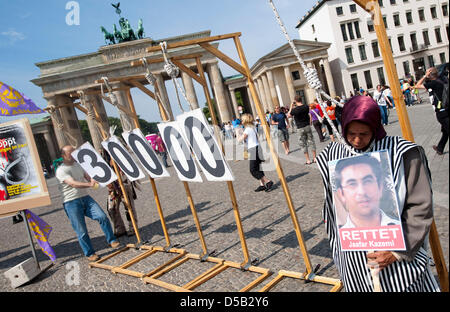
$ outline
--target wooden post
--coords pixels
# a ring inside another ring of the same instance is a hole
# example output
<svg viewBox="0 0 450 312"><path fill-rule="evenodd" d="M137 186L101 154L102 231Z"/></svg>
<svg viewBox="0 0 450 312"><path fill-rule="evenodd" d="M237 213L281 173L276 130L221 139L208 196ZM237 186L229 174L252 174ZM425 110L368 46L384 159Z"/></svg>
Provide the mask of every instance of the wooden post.
<svg viewBox="0 0 450 312"><path fill-rule="evenodd" d="M263 125L263 129L265 133L272 157L274 161L280 182L284 192L292 220L294 224L294 227L299 245L305 262L307 273L308 275L313 272L311 262L306 247L298 220L287 183L282 169L278 155L274 147L272 140L270 136L270 132L261 104L257 95L253 80L247 63L239 37L233 37L241 62L245 69L248 83L259 117Z"/></svg>
<svg viewBox="0 0 450 312"><path fill-rule="evenodd" d="M194 220L200 240L203 252L203 255L207 255L208 253L204 237L198 217L192 197L189 186L187 182L183 181L183 185L184 185L188 200L190 208L194 218ZM134 115L136 116L134 104L129 90L126 92L131 111L135 114ZM138 124L137 118L134 119L136 127L139 127L139 122ZM154 183L154 179L150 178L152 183L152 188ZM167 118L167 114L163 114L163 118ZM166 235L167 229L165 232L166 240L168 239L168 235ZM158 210L160 213L160 206ZM167 119L163 120L167 122ZM156 185L154 189L156 191ZM160 215L162 215L162 210ZM164 225L163 229L166 227ZM156 199L156 194L155 197ZM158 201L159 203L159 198Z"/></svg>
<svg viewBox="0 0 450 312"><path fill-rule="evenodd" d="M403 137L407 140L414 142L414 138L399 83L399 80L392 53L389 43L384 23L378 1L368 0L353 0L361 7L368 12L372 14L372 18L381 51L384 64L388 77L390 88L391 88L400 124ZM442 291L449 292L449 287L448 272L442 250L436 226L434 219L433 221L429 236L430 245L438 274Z"/></svg>
<svg viewBox="0 0 450 312"><path fill-rule="evenodd" d="M124 186L123 181L121 177L120 171L117 165L113 159L111 159L114 170L118 179L119 184L123 195L124 197L124 201L129 213L136 236L137 240L137 244L141 244L141 238L138 230L136 226L130 203L129 198ZM94 105L92 105L92 108L95 115L95 118L99 124L101 119ZM107 139L108 135L106 134L104 128L99 126L103 139Z"/></svg>
<svg viewBox="0 0 450 312"><path fill-rule="evenodd" d="M162 211L160 203L158 194L154 180L152 177L149 177L154 195L155 201L160 219L167 246L168 248L170 245L170 240ZM130 109L133 114L133 118L135 125L136 128L140 128L140 127L133 100L131 94L130 89L127 89L125 92L129 103ZM133 226L135 227L134 219L132 217Z"/></svg>
<svg viewBox="0 0 450 312"><path fill-rule="evenodd" d="M244 256L244 260L242 264L243 267L249 264L250 261L250 257L244 233L239 210L233 184L232 181L227 181L227 185L229 190L231 202L232 202L233 210L239 235L242 249ZM216 137L219 142L219 146L224 150L224 147L220 135L218 127L218 120L214 110L209 92L206 81L206 79L200 59L197 56L196 60L197 68L201 79L204 92L213 123Z"/></svg>

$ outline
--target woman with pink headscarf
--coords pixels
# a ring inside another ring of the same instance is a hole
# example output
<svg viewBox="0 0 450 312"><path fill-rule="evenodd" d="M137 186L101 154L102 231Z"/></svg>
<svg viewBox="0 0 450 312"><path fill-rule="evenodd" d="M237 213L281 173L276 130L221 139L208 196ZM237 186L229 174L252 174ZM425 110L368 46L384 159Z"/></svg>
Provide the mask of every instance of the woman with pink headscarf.
<svg viewBox="0 0 450 312"><path fill-rule="evenodd" d="M320 154L317 158L318 165L323 181L326 195L323 213L326 224L326 229L334 259L345 288L349 292L374 292L373 284L368 263L377 263L380 269L379 277L382 290L386 292L396 292L413 291L430 292L439 291L439 287L429 267L430 258L427 252L426 242L433 218L431 179L427 161L423 148L398 136L387 136L381 121L381 114L377 104L372 98L364 96L354 96L344 106L342 114L342 131L344 142L331 142ZM376 251L372 252L362 251L342 251L338 237L338 230L334 208L330 173L327 162L353 156L352 153L358 154L388 150L394 181L395 190L398 196L402 225L406 243L407 251Z"/></svg>

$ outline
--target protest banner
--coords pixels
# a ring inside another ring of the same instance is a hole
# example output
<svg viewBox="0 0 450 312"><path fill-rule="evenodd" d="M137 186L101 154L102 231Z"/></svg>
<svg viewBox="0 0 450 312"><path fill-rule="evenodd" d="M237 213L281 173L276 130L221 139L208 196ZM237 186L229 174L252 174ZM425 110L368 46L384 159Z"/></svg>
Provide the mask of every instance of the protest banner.
<svg viewBox="0 0 450 312"><path fill-rule="evenodd" d="M400 217L399 203L392 176L388 151L374 152L348 158L344 158L329 162L331 180L336 217L336 222L339 229L339 237L342 250L349 251L386 250L402 250L406 249Z"/></svg>
<svg viewBox="0 0 450 312"><path fill-rule="evenodd" d="M36 207L45 206L51 203L41 164L34 139L28 119L20 119L9 122L0 125L0 216L2 215Z"/></svg>

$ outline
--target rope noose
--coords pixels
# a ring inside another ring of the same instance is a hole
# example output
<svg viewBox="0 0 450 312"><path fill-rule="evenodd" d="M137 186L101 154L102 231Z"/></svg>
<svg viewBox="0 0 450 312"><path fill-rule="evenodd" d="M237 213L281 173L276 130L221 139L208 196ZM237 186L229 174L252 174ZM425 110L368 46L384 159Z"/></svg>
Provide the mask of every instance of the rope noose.
<svg viewBox="0 0 450 312"><path fill-rule="evenodd" d="M120 105L116 95L113 93L112 88L109 82L109 79L105 76L104 76L100 79L102 79L107 89L109 99L110 99L112 105L114 106L118 109L121 121L121 122L125 124L122 126L127 126L122 129L128 131L133 129L128 119L128 117L119 107ZM101 91L102 95L106 97L103 90L103 84L101 84Z"/></svg>
<svg viewBox="0 0 450 312"><path fill-rule="evenodd" d="M145 77L151 86L154 86L154 92L161 105L165 112L166 116L170 116L165 103L163 102L161 97L159 88L156 88L157 84L157 80L155 76L151 73L149 66L145 57L141 59L146 69L146 72ZM161 120L165 120L164 119L161 112L160 113Z"/></svg>
<svg viewBox="0 0 450 312"><path fill-rule="evenodd" d="M315 92L317 100L323 112L325 112L324 115L331 127L338 141L353 155L358 155L347 143L340 134L332 122L330 118L326 112L326 107L323 102L321 96L322 95L329 100L333 102L337 105L341 105L337 101L331 98L327 93L322 90L322 85L318 76L317 72L315 68L310 68L306 66L297 49L294 43L290 38L282 21L274 5L272 0L269 0L269 4L271 5L273 11L279 25L294 53L302 68L309 85Z"/></svg>
<svg viewBox="0 0 450 312"><path fill-rule="evenodd" d="M58 108L54 105L47 105L47 110L50 114L54 121L56 122L56 126L59 131L63 134L71 146L76 147L78 146L78 142L75 137L71 135L69 131L66 130L62 119L58 111L57 110Z"/></svg>
<svg viewBox="0 0 450 312"><path fill-rule="evenodd" d="M183 89L179 84L177 78L179 74L179 68L172 63L167 57L166 52L167 54L167 44L165 41L160 43L160 44L165 62L164 68L167 73L171 78L174 83L174 87L175 87L178 104L183 113L185 112L183 108L182 107L178 92L178 88L180 90L185 100L189 105L191 111L194 108L188 99Z"/></svg>

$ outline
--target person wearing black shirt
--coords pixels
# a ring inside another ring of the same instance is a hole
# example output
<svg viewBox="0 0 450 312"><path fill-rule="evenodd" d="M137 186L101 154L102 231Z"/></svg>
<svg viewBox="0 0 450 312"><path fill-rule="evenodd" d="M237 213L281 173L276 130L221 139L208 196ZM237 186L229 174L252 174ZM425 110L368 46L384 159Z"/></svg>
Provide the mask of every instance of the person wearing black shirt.
<svg viewBox="0 0 450 312"><path fill-rule="evenodd" d="M312 131L310 126L311 124L311 118L309 112L309 106L301 102L301 96L296 96L292 105L288 113L288 117L292 116L299 131L299 143L300 147L304 152L306 160L306 166L316 162L316 148ZM310 147L312 151L313 159L312 163L308 151L308 147Z"/></svg>
<svg viewBox="0 0 450 312"><path fill-rule="evenodd" d="M434 67L430 67L426 72L425 76L420 79L416 84L416 88L425 89L432 89L433 101L432 105L434 106L437 120L441 125L441 129L442 135L440 140L437 146L433 144L433 148L438 155L442 155L446 144L449 138L449 118L448 109L441 108L441 102L443 94L444 82L439 79L437 69Z"/></svg>

